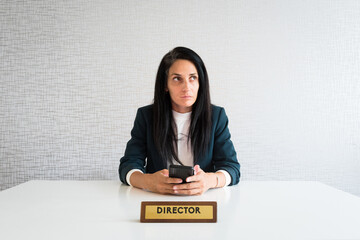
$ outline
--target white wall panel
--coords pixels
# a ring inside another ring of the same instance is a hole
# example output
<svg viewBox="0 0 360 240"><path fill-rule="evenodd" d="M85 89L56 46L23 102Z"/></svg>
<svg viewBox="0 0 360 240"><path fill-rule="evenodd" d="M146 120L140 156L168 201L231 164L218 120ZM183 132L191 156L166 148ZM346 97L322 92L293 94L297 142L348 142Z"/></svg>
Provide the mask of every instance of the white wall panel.
<svg viewBox="0 0 360 240"><path fill-rule="evenodd" d="M287 1L283 0L263 1L168 1L162 0L140 1L90 1L86 0L64 1L36 1L2 0L0 7L0 189L5 189L31 179L117 179L117 168L130 134L137 108L152 102L155 76L158 64L165 53L176 46L187 46L198 52L205 62L209 73L213 103L225 107L230 120L230 129L242 168L242 180L317 180L360 196L360 2L355 0L335 1Z"/></svg>

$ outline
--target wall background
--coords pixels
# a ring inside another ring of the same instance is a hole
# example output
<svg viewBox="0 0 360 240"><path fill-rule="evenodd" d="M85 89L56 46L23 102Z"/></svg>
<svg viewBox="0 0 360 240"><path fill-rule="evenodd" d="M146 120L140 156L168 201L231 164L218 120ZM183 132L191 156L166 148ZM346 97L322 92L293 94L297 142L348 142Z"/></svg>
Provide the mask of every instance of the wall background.
<svg viewBox="0 0 360 240"><path fill-rule="evenodd" d="M1 0L0 8L0 190L33 179L118 179L117 168L129 137L137 107L152 103L155 74L162 56L175 46L186 46L195 50L203 59L209 72L213 104L225 106L230 122L230 131L241 164L242 180L316 180L360 196L360 1L305 0L237 1L170 1L162 0L140 1L125 0L91 1L86 0L66 1L35 1Z"/></svg>

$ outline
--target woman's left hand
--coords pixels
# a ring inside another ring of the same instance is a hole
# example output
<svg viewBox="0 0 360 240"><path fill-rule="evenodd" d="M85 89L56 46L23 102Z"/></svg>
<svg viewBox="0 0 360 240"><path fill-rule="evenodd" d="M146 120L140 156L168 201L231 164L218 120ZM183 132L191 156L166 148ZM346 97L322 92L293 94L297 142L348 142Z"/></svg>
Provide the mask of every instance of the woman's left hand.
<svg viewBox="0 0 360 240"><path fill-rule="evenodd" d="M207 191L208 189L216 186L216 177L214 173L206 173L201 169L199 165L195 165L194 170L195 170L195 174L194 175L187 178L186 181L187 183L180 184L176 184L173 188L175 194L184 195L200 195Z"/></svg>

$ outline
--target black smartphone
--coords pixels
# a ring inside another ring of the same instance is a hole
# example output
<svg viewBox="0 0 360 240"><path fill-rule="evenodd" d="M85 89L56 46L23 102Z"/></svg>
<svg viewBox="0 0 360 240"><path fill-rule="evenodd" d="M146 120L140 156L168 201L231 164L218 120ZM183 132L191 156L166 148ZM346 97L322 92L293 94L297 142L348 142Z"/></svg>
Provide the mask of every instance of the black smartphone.
<svg viewBox="0 0 360 240"><path fill-rule="evenodd" d="M169 177L176 178L181 178L183 181L183 183L186 182L186 178L194 175L194 171L193 167L189 166L171 165L170 164L169 171Z"/></svg>

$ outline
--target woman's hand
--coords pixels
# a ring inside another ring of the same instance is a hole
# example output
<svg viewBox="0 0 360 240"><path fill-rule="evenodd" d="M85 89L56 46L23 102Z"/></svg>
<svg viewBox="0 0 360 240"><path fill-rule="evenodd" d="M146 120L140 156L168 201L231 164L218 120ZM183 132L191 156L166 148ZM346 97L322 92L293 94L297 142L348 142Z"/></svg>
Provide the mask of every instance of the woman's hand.
<svg viewBox="0 0 360 240"><path fill-rule="evenodd" d="M190 195L200 195L207 191L210 188L214 188L223 186L225 182L225 177L223 173L206 173L201 169L199 165L194 166L195 175L188 177L186 180L187 183L182 183L182 179L178 178L169 178L169 171L166 169L161 170L152 174L146 174L139 172L135 172L131 175L130 180L131 184L135 187L149 190L150 191L163 194Z"/></svg>
<svg viewBox="0 0 360 240"><path fill-rule="evenodd" d="M206 173L201 169L199 165L194 166L195 174L196 175L188 177L186 180L187 183L174 185L173 188L175 194L186 195L200 195L207 191L210 188L214 188L218 186L219 182L219 176L216 176L217 173ZM223 175L224 174L220 173L219 174Z"/></svg>
<svg viewBox="0 0 360 240"><path fill-rule="evenodd" d="M163 169L152 174L144 174L140 172L134 172L131 176L130 182L131 182L133 186L144 189L146 189L153 192L164 194L175 194L173 187L176 184L182 183L182 179L178 178L171 178L169 177L169 173L167 169Z"/></svg>
<svg viewBox="0 0 360 240"><path fill-rule="evenodd" d="M157 192L163 194L174 194L175 192L173 188L174 184L178 184L182 182L182 179L176 178L170 178L169 175L169 171L166 169L164 169L149 175L148 187L147 189L153 192Z"/></svg>

